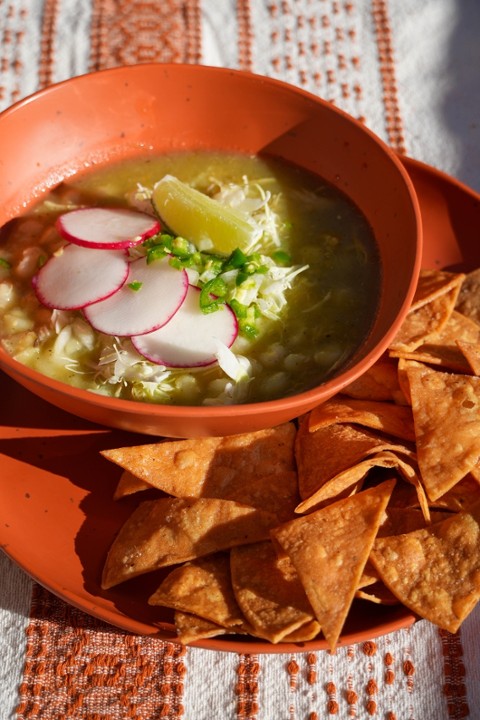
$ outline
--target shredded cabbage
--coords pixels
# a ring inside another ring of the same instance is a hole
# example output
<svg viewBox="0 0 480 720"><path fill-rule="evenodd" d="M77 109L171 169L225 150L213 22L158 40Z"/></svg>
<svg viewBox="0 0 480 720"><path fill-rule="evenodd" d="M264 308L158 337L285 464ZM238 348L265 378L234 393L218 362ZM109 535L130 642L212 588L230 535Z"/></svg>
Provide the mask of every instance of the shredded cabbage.
<svg viewBox="0 0 480 720"><path fill-rule="evenodd" d="M282 262L275 261L274 251L281 247L280 221L274 207L281 201L280 193L274 193L264 187L269 179L250 182L243 176L241 183L223 184L211 179L211 196L220 203L239 209L248 214L261 231L261 239L248 256L237 250L227 258L212 254L208 239L198 249L184 238L177 238L164 232L129 250L132 257L144 255L164 253L187 271L190 283L201 288L220 279L227 291L220 301L229 303L237 316L240 334L231 349L219 341L216 357L221 376L216 373L208 384L207 395L202 402L206 405L238 403L246 398L249 385L259 364L272 365L276 359L285 357L286 352L279 342L254 361L247 358L252 343L268 325L279 320L287 301L286 294L295 278L309 266L289 266L287 253L281 251ZM170 368L150 362L138 353L129 339L108 336L96 333L78 312L54 310L52 314L52 354L54 360L73 372L79 372L77 359L84 355L98 358L90 370L99 388L95 392L117 395L127 386L133 399L158 403L169 402L173 396L183 402L198 401L200 392L196 376L203 368L190 370ZM139 184L127 197L129 204L141 211L154 214L151 189ZM285 360L290 365L301 365L301 357L291 356ZM277 374L270 381L275 385L283 383L283 373Z"/></svg>

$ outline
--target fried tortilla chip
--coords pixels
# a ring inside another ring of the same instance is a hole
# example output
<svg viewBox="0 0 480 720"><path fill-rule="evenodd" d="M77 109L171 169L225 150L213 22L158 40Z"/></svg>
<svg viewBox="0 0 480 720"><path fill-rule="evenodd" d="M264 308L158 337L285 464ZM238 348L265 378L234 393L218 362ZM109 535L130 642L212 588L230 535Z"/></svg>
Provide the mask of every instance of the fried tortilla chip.
<svg viewBox="0 0 480 720"><path fill-rule="evenodd" d="M277 427L250 433L220 438L208 437L169 441L138 446L119 448L102 451L102 455L145 482L175 497L221 497L248 503L244 490L250 486L255 493L259 479L295 470L294 447L296 429L294 423L286 423ZM287 483L291 478L283 478Z"/></svg>
<svg viewBox="0 0 480 720"><path fill-rule="evenodd" d="M389 356L384 356L372 366L356 380L351 383L342 390L343 394L351 398L376 401L395 402L400 405L404 404L403 394L398 382L397 371L397 364L387 357Z"/></svg>
<svg viewBox="0 0 480 720"><path fill-rule="evenodd" d="M477 322L480 323L480 267L467 274L462 284L456 305L456 308L459 312Z"/></svg>
<svg viewBox="0 0 480 720"><path fill-rule="evenodd" d="M180 563L242 544L267 539L270 528L278 522L275 516L270 513L231 501L203 498L162 498L157 500L143 501L127 520L116 537L109 551L103 572L102 587L106 589L131 578L159 568Z"/></svg>
<svg viewBox="0 0 480 720"><path fill-rule="evenodd" d="M457 312L453 311L447 323L440 332L432 334L427 341L412 351L399 350L390 352L391 357L403 358L438 366L442 369L451 370L458 373L470 373L471 369L467 359L458 344L463 342L473 344L480 342L480 326L476 323Z"/></svg>
<svg viewBox="0 0 480 720"><path fill-rule="evenodd" d="M217 497L229 500L241 502L260 509L268 508L268 511L277 517L278 522L282 522L292 518L295 513L295 508L299 501L297 472L293 470L285 470L280 468L271 475L260 475L256 477L251 473L246 473L244 477L238 472L228 479L226 486L218 486L209 493L213 497Z"/></svg>
<svg viewBox="0 0 480 720"><path fill-rule="evenodd" d="M428 269L422 268L420 272L416 290L410 309L414 310L449 292L454 289L459 293L466 276L462 273L453 273L448 271L437 269Z"/></svg>
<svg viewBox="0 0 480 720"><path fill-rule="evenodd" d="M271 535L289 557L296 569L323 633L331 649L335 648L361 578L386 507L396 481L388 481L377 486L337 502L311 514L298 518L272 530Z"/></svg>
<svg viewBox="0 0 480 720"><path fill-rule="evenodd" d="M411 408L388 402L382 402L349 398L338 395L315 408L311 412L309 418L309 431L313 432L319 429L335 423L343 423L358 424L407 441L415 441L415 436Z"/></svg>
<svg viewBox="0 0 480 720"><path fill-rule="evenodd" d="M451 632L456 632L480 598L480 506L476 505L470 513L454 514L446 520L407 534L376 539L370 558L385 584L400 601L418 615Z"/></svg>
<svg viewBox="0 0 480 720"><path fill-rule="evenodd" d="M165 441L149 444L103 450L101 454L107 459L113 462L132 475L152 487L157 487L176 497L189 496L198 496L198 492L194 492L203 482L217 450L223 439L212 437ZM167 490L163 485L164 480L168 485Z"/></svg>
<svg viewBox="0 0 480 720"><path fill-rule="evenodd" d="M114 499L117 500L141 491L153 488L150 484L132 474L131 472L124 470L118 482L114 495Z"/></svg>
<svg viewBox="0 0 480 720"><path fill-rule="evenodd" d="M226 634L228 630L203 618L198 617L192 614L177 611L175 612L174 621L177 632L178 640L181 643L187 645L200 640L214 637Z"/></svg>
<svg viewBox="0 0 480 720"><path fill-rule="evenodd" d="M411 367L407 371L410 388L417 441L417 449L418 461L423 483L430 500L434 501L443 495L469 472L476 464L480 456L480 379L474 376L456 375L432 370L426 367L421 368Z"/></svg>
<svg viewBox="0 0 480 720"><path fill-rule="evenodd" d="M163 606L198 616L225 627L229 627L242 624L244 619L236 601L231 582L230 563L229 555L225 553L217 553L212 555L187 562L173 569L149 599L149 604Z"/></svg>
<svg viewBox="0 0 480 720"><path fill-rule="evenodd" d="M409 446L386 437L362 427L344 423L326 426L312 433L309 432L307 422L303 422L298 431L295 449L297 463L299 491L302 500L309 498L327 482L341 473L349 470L369 455L386 450L407 455L412 452Z"/></svg>
<svg viewBox="0 0 480 720"><path fill-rule="evenodd" d="M325 483L309 497L304 499L296 508L296 513L306 513L324 506L328 503L341 498L347 493L375 467L392 468L397 469L406 479L418 488L420 484L413 466L393 452L383 451L369 456L352 467L340 473ZM428 514L428 508L424 495L420 492L422 506Z"/></svg>
<svg viewBox="0 0 480 720"><path fill-rule="evenodd" d="M441 331L446 324L453 311L458 294L458 288L456 287L448 292L439 296L415 309L409 311L399 331L390 346L390 351L413 351L420 345L428 340L430 336Z"/></svg>
<svg viewBox="0 0 480 720"><path fill-rule="evenodd" d="M316 638L320 632L321 629L319 624L316 620L312 620L285 636L282 641L292 643L302 643L307 642Z"/></svg>
<svg viewBox="0 0 480 720"><path fill-rule="evenodd" d="M232 583L236 599L243 614L256 636L268 639L273 643L277 643L314 620L313 613L296 571L288 557L279 558L272 543L267 541L265 542L234 548L230 552Z"/></svg>

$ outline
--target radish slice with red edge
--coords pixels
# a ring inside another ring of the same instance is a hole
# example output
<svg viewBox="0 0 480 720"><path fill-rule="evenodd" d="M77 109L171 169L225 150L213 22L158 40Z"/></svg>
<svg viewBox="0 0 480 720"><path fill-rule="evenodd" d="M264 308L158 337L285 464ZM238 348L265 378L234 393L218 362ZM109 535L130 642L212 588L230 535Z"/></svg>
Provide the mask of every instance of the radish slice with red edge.
<svg viewBox="0 0 480 720"><path fill-rule="evenodd" d="M56 227L59 233L67 240L78 245L96 248L120 249L134 246L160 231L160 222L154 217L134 210L123 208L81 208L61 215L56 222Z"/></svg>
<svg viewBox="0 0 480 720"><path fill-rule="evenodd" d="M105 299L118 291L124 283L129 273L128 257L123 250L106 250L102 252L96 250L71 244L65 246L59 253L50 257L33 279L33 287L40 302L47 307L65 310L75 310Z"/></svg>
<svg viewBox="0 0 480 720"><path fill-rule="evenodd" d="M110 335L123 336L140 335L157 329L169 321L183 303L188 289L188 278L186 272L172 267L167 257L149 264L142 257L130 263L128 279L116 293L105 300L88 306L84 310L85 317L95 330Z"/></svg>
<svg viewBox="0 0 480 720"><path fill-rule="evenodd" d="M238 334L238 324L234 313L228 305L223 305L217 311L206 314L201 311L199 301L200 289L190 285L183 304L169 322L154 332L131 338L134 348L144 357L154 363L170 367L183 368L204 366L216 363L219 341L230 348Z"/></svg>

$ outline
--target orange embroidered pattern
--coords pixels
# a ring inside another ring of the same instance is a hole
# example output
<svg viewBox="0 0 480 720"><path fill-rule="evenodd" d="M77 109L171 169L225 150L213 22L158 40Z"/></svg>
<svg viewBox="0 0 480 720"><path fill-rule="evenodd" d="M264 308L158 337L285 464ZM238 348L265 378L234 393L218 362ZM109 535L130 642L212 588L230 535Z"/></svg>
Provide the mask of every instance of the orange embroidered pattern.
<svg viewBox="0 0 480 720"><path fill-rule="evenodd" d="M238 35L238 44L239 48L238 55L238 66L240 70L252 71L252 41L253 35L251 17L250 0L237 0Z"/></svg>
<svg viewBox="0 0 480 720"><path fill-rule="evenodd" d="M385 108L386 130L389 144L400 153L405 153L405 143L403 127L399 106L395 70L395 64L391 30L388 15L386 0L372 0L372 12L376 33L383 92L383 100Z"/></svg>
<svg viewBox="0 0 480 720"><path fill-rule="evenodd" d="M198 63L201 59L201 24L199 0L164 0L160 3L153 0L95 0L92 4L91 49L91 71L121 65L146 62L175 62Z"/></svg>
<svg viewBox="0 0 480 720"><path fill-rule="evenodd" d="M318 0L314 3L299 3L292 0L268 3L270 38L270 66L266 73L300 86L315 93L347 110L353 115L363 120L362 110L363 94L359 73L360 63L357 45L357 30L355 24L355 5L351 2L337 2L333 0Z"/></svg>
<svg viewBox="0 0 480 720"><path fill-rule="evenodd" d="M58 7L58 0L45 0L43 14L42 32L41 41L41 52L39 64L39 88L45 88L53 82L54 50L54 40Z"/></svg>
<svg viewBox="0 0 480 720"><path fill-rule="evenodd" d="M136 637L94 619L67 605L35 584L30 623L27 629L27 648L23 679L19 693L18 717L25 720L41 717L56 718L83 718L109 720L124 718L139 720L155 720L166 717L170 720L179 720L184 716L183 697L183 683L187 670L184 662L185 648L178 643L166 642L150 637Z"/></svg>
<svg viewBox="0 0 480 720"><path fill-rule="evenodd" d="M235 688L235 692L238 698L237 705L237 716L238 720L255 720L258 710L258 677L260 666L257 655L244 654L239 656L239 663L236 670L237 676L237 682Z"/></svg>
<svg viewBox="0 0 480 720"><path fill-rule="evenodd" d="M470 712L466 696L465 675L465 667L463 661L463 652L459 633L452 634L443 630L439 630L442 645L444 660L445 681L444 690L447 699L449 718L456 720L462 720L470 717Z"/></svg>
<svg viewBox="0 0 480 720"><path fill-rule="evenodd" d="M27 7L23 7L21 2L11 2L5 5L4 24L3 30L0 36L0 102L2 106L6 106L20 99L21 93L20 89L21 79L21 74L23 70L22 52L26 34L25 30L28 13ZM10 76L10 82L6 79Z"/></svg>

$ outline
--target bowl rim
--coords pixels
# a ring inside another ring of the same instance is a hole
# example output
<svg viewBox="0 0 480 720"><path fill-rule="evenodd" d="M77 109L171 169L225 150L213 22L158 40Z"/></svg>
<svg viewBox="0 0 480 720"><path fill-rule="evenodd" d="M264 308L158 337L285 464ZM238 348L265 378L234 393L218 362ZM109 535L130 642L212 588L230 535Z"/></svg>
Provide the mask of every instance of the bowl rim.
<svg viewBox="0 0 480 720"><path fill-rule="evenodd" d="M126 411L132 415L144 415L147 409L152 416L160 415L166 419L183 418L187 412L192 421L215 417L219 419L229 417L233 412L241 416L273 413L277 410L290 410L303 403L313 406L328 393L332 395L339 392L364 372L382 355L398 330L398 318L404 317L410 306L415 292L421 265L423 239L420 207L413 182L401 160L401 156L371 129L345 111L319 96L285 81L248 71L216 66L184 63L168 63L146 62L119 66L87 72L60 81L32 93L14 103L0 113L0 120L46 96L96 77L105 77L135 73L147 69L171 73L213 74L240 78L244 81L270 85L288 93L303 97L352 123L371 139L395 167L408 194L416 229L415 255L408 289L396 314L396 320L375 346L358 360L355 355L349 360L350 364L338 374L305 391L276 399L239 404L206 406L158 404L113 397L76 387L50 377L17 361L0 346L0 366L8 375L10 370L16 380L18 372L34 385L47 386L59 395L73 397L79 401L90 402L103 409L111 409L112 402L119 411ZM359 352L368 339L368 334L356 352Z"/></svg>

